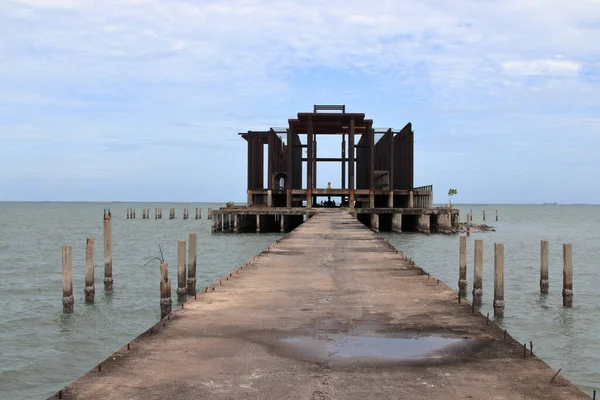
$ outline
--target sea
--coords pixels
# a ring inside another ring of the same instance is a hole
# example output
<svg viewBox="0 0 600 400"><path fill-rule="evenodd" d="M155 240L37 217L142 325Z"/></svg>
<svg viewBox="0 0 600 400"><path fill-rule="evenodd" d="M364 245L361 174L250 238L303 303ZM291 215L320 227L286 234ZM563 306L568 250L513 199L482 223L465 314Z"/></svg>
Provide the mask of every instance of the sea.
<svg viewBox="0 0 600 400"><path fill-rule="evenodd" d="M190 232L198 232L198 288L206 287L279 238L279 234L243 234L211 233L211 221L207 219L207 208L218 209L224 203L0 202L0 385L0 399L45 399L90 370L116 350L146 330L160 319L159 296L159 245L163 250L165 261L169 263L174 294L176 290L177 240L187 240ZM472 210L474 224L486 223L496 230L471 234L468 239L468 271L469 293L472 289L474 240L481 239L484 244L483 300L480 312L493 318L493 245L498 242L505 243L505 317L495 322L506 330L517 340L528 345L532 342L535 354L589 394L600 387L600 276L599 272L600 206L548 204L538 205L464 204L454 206L461 210L461 221ZM458 285L459 235L381 232L382 236L437 279L456 290ZM62 313L61 245L72 245L73 256L74 314ZM103 292L103 209L110 209L112 217L114 291ZM562 252L564 242L573 245L573 308L562 308ZM94 304L84 303L85 244L88 237L95 238L95 265L96 295ZM546 296L539 293L540 240L549 240L550 291ZM127 208L136 209L136 219L126 219ZM163 219L154 219L154 208L163 208ZM150 208L150 219L142 219L142 208ZM176 208L176 219L169 220L168 209ZM202 209L202 219L195 220L195 207ZM189 208L190 219L182 220L183 208ZM488 217L483 221L484 209Z"/></svg>

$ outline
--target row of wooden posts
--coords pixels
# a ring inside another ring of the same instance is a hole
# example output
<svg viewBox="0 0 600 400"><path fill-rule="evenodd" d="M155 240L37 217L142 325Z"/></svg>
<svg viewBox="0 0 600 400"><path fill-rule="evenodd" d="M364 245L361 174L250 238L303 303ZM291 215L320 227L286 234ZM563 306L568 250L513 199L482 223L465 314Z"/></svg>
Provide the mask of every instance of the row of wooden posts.
<svg viewBox="0 0 600 400"><path fill-rule="evenodd" d="M186 261L186 240L178 240L177 247L178 275L178 284L177 293L178 301L185 302L188 295L192 296L196 296L196 276L197 254L197 233L193 232L189 234L189 246L187 246L187 264ZM171 287L171 280L168 275L168 263L163 261L160 265L160 301L161 319L170 314L172 310Z"/></svg>
<svg viewBox="0 0 600 400"><path fill-rule="evenodd" d="M127 219L136 219L136 212L134 208L127 208L126 213ZM142 208L142 219L150 219L150 208ZM154 213L155 219L162 219L162 208L155 208ZM202 219L202 209L197 207L195 209L195 220ZM169 208L169 219L176 219L176 212L175 208ZM183 219L189 219L189 212L187 208L183 208ZM212 209L208 207L208 220L212 219L211 213Z"/></svg>
<svg viewBox="0 0 600 400"><path fill-rule="evenodd" d="M191 232L189 238L187 273L186 278L186 241L178 241L178 298L181 302L186 300L186 294L195 295L196 289L197 233ZM72 313L74 309L74 302L72 278L72 247L68 245L63 245L62 252L63 313ZM112 264L112 216L110 210L104 210L103 226L104 230L104 291L113 291ZM86 242L85 283L85 301L93 304L95 295L94 268L94 245L96 241L92 238L88 238ZM167 294L166 287L163 297L163 286L171 282L168 280L164 281L163 277L167 277L168 264L163 262L160 267L161 275L161 311L171 307L170 301L163 301ZM170 300L170 285L168 294Z"/></svg>
<svg viewBox="0 0 600 400"><path fill-rule="evenodd" d="M467 221L466 232L467 236L470 236L470 230L472 223L472 210L469 210L469 214L468 212L466 216ZM484 208L483 213L483 221L486 221L486 212ZM495 220L498 221L498 210L495 210Z"/></svg>
<svg viewBox="0 0 600 400"><path fill-rule="evenodd" d="M494 296L493 305L495 317L503 317L505 308L504 299L504 247L503 243L494 243ZM474 270L472 298L472 305L477 306L482 305L482 298L483 292L482 288L483 266L483 240L475 240L474 259ZM571 307L573 297L572 274L573 265L572 262L572 244L563 244L563 287L562 294L564 307ZM458 282L459 292L459 300L466 297L467 291L467 237L461 234L459 245L459 278ZM548 240L541 240L541 246L540 269L540 292L544 294L548 293L549 285L548 262Z"/></svg>
<svg viewBox="0 0 600 400"><path fill-rule="evenodd" d="M62 248L62 273L63 293L62 304L64 313L72 313L74 308L74 303L72 279L72 247L65 244ZM112 264L112 216L110 210L104 210L103 224L104 236L104 291L113 291ZM85 283L85 301L90 303L94 302L95 293L94 272L94 250L95 240L89 237L86 241Z"/></svg>

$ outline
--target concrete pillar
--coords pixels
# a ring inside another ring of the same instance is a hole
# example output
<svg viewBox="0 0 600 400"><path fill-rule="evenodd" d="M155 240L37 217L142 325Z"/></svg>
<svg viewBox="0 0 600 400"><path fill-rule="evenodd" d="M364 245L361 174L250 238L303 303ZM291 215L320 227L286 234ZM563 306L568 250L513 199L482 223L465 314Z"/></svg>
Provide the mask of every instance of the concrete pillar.
<svg viewBox="0 0 600 400"><path fill-rule="evenodd" d="M408 208L414 208L414 195L412 190L410 190L409 193L408 204Z"/></svg>
<svg viewBox="0 0 600 400"><path fill-rule="evenodd" d="M430 216L426 214L422 214L418 216L417 225L417 229L419 232L426 233L430 233Z"/></svg>
<svg viewBox="0 0 600 400"><path fill-rule="evenodd" d="M473 305L481 305L482 301L482 285L483 263L483 240L475 240L474 267L473 295Z"/></svg>
<svg viewBox="0 0 600 400"><path fill-rule="evenodd" d="M573 294L572 277L572 271L573 267L572 262L572 244L563 244L563 293L562 291L563 299L563 307L571 307L572 305Z"/></svg>
<svg viewBox="0 0 600 400"><path fill-rule="evenodd" d="M71 246L63 245L62 248L62 278L63 298L62 296L63 312L66 313L72 313L74 310L74 301L72 279L72 250Z"/></svg>
<svg viewBox="0 0 600 400"><path fill-rule="evenodd" d="M260 223L261 221L260 214L257 214L256 217L256 232L259 233L261 232L261 228Z"/></svg>
<svg viewBox="0 0 600 400"><path fill-rule="evenodd" d="M272 190L267 190L267 207L271 207L273 206L272 199Z"/></svg>
<svg viewBox="0 0 600 400"><path fill-rule="evenodd" d="M371 215L371 229L376 232L379 232L379 215L374 213L372 214Z"/></svg>
<svg viewBox="0 0 600 400"><path fill-rule="evenodd" d="M234 228L233 226L234 233L238 233L239 231L239 229L238 214L234 214L233 219L234 217L234 223L233 221Z"/></svg>
<svg viewBox="0 0 600 400"><path fill-rule="evenodd" d="M280 216L280 233L284 233L285 229L285 216L286 215L282 214Z"/></svg>
<svg viewBox="0 0 600 400"><path fill-rule="evenodd" d="M193 297L196 293L196 278L197 256L197 233L193 232L189 234L188 257L187 280L187 294Z"/></svg>
<svg viewBox="0 0 600 400"><path fill-rule="evenodd" d="M225 232L225 215L223 214L219 214L219 219L221 227L221 232Z"/></svg>
<svg viewBox="0 0 600 400"><path fill-rule="evenodd" d="M178 301L185 302L187 297L187 289L186 266L186 242L183 240L178 240L178 287L177 291Z"/></svg>
<svg viewBox="0 0 600 400"><path fill-rule="evenodd" d="M503 318L505 305L504 300L504 248L503 243L494 243L494 298L493 305L495 318Z"/></svg>
<svg viewBox="0 0 600 400"><path fill-rule="evenodd" d="M548 259L548 240L542 240L541 243L540 268L540 293L544 294L548 293L549 287Z"/></svg>
<svg viewBox="0 0 600 400"><path fill-rule="evenodd" d="M462 235L461 234L459 245L459 278L458 283L459 291L462 297L466 297L468 284L467 279L467 237Z"/></svg>
<svg viewBox="0 0 600 400"><path fill-rule="evenodd" d="M112 265L112 245L111 214L110 210L106 211L105 209L104 216L104 288L107 292L113 290Z"/></svg>
<svg viewBox="0 0 600 400"><path fill-rule="evenodd" d="M393 208L394 206L394 193L393 191L389 191L388 196L388 206L389 208Z"/></svg>
<svg viewBox="0 0 600 400"><path fill-rule="evenodd" d="M160 274L161 278L160 285L160 299L161 319L165 318L169 313L170 315L172 307L171 290L171 280L168 276L168 263L161 263L160 268Z"/></svg>
<svg viewBox="0 0 600 400"><path fill-rule="evenodd" d="M86 242L86 252L85 275L85 287L84 291L85 295L85 301L88 303L93 303L95 295L94 272L94 238L88 238Z"/></svg>
<svg viewBox="0 0 600 400"><path fill-rule="evenodd" d="M374 208L375 206L375 199L374 190L370 190L369 195L369 208Z"/></svg>
<svg viewBox="0 0 600 400"><path fill-rule="evenodd" d="M447 213L441 213L437 215L436 214L438 232L445 233L451 233L452 231L451 214Z"/></svg>
<svg viewBox="0 0 600 400"><path fill-rule="evenodd" d="M394 213L392 216L392 231L398 233L402 232L402 214L398 213Z"/></svg>

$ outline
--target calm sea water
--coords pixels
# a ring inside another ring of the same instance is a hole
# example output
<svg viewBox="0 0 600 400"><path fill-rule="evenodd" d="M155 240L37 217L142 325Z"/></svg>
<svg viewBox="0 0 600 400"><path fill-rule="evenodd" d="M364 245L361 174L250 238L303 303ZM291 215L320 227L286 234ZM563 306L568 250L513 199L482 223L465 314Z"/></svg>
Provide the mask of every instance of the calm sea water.
<svg viewBox="0 0 600 400"><path fill-rule="evenodd" d="M177 240L187 240L189 232L198 231L198 286L206 286L278 238L278 234L211 234L206 212L208 207L217 208L219 204L119 203L0 203L0 302L0 398L15 399L45 398L88 371L117 349L147 329L160 318L158 299L158 262L143 266L146 261L158 255L158 244L162 245L173 276L175 269ZM493 242L505 243L505 319L499 323L521 342L533 341L535 353L589 393L599 387L600 375L596 366L600 364L600 308L596 290L600 285L600 278L597 273L597 245L600 241L600 206L526 205L461 205L461 215L472 208L475 223L481 222L482 209L488 210L488 224L495 226L498 232L472 234L468 241L468 279L472 280L474 239L484 239L484 302L481 312L493 314ZM385 237L429 272L456 289L458 277L458 236L384 233ZM113 253L114 293L103 293L102 213L104 208L110 208L113 216ZM67 315L62 314L61 247L64 243L73 246L75 313ZM562 277L562 243L573 243L574 283L574 308L563 310L561 293ZM95 237L96 301L92 306L84 303L84 278L85 242L87 237ZM550 240L550 295L539 295L539 248L541 239ZM192 219L195 207L203 207L203 220L181 220L183 207L189 207ZM125 217L128 206L136 208L137 219L128 221ZM151 208L151 220L141 220L141 208ZM154 207L163 207L163 220L154 220ZM177 208L177 220L168 220L169 207ZM500 215L500 222L493 221L496 208Z"/></svg>

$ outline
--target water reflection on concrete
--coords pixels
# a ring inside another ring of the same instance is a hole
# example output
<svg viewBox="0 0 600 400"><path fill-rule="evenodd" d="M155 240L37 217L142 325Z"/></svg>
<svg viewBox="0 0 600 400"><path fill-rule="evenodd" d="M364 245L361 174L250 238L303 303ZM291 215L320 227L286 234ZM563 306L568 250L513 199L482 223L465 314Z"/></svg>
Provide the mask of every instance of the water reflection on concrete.
<svg viewBox="0 0 600 400"><path fill-rule="evenodd" d="M473 351L482 340L433 336L411 337L383 337L357 336L338 334L331 334L323 337L301 336L283 338L279 341L285 352L292 356L317 362L340 363L351 361L355 363L371 364L408 363L434 361L438 362L447 359L451 359L461 356L467 351Z"/></svg>

